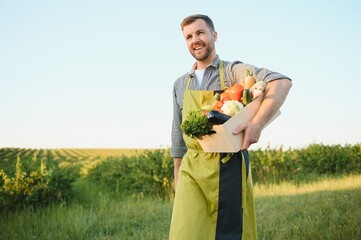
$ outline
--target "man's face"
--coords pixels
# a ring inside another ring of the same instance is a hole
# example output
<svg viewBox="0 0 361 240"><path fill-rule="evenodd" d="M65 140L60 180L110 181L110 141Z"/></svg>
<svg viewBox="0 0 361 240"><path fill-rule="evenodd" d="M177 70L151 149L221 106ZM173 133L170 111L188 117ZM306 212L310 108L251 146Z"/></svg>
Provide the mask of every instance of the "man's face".
<svg viewBox="0 0 361 240"><path fill-rule="evenodd" d="M211 57L214 57L213 54L215 55L215 44L214 44L217 39L217 32L212 32L206 24L204 20L198 19L192 23L183 27L183 34L187 44L189 51L194 58L198 61L203 61L212 60Z"/></svg>

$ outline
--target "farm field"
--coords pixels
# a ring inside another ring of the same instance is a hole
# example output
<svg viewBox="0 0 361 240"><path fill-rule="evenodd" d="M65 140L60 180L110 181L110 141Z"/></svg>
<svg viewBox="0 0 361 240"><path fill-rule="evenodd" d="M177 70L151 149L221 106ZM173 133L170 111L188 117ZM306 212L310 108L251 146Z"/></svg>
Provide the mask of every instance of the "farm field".
<svg viewBox="0 0 361 240"><path fill-rule="evenodd" d="M39 210L28 209L15 213L9 213L1 216L0 229L0 239L6 239L94 239L155 239L167 239L168 230L171 216L172 200L165 200L154 198L146 198L140 199L116 197L107 194L82 182L77 182L76 187L78 194L77 200L68 205L52 206ZM255 186L255 192L257 220L259 239L275 239L279 240L298 239L340 239L358 240L361 235L361 175L347 177L340 179L329 179L316 183L297 186L287 183L271 186ZM286 191L293 192L288 195Z"/></svg>
<svg viewBox="0 0 361 240"><path fill-rule="evenodd" d="M65 168L69 166L79 166L81 169L80 174L87 174L87 171L102 160L108 157L113 157L130 156L134 155L139 154L145 151L152 151L155 149L138 149L116 148L70 148L48 149L37 149L15 148L0 148L0 169L5 169L14 162L15 162L18 156L21 158L22 162L36 162L45 161L50 163L54 162L58 163L60 168Z"/></svg>
<svg viewBox="0 0 361 240"><path fill-rule="evenodd" d="M40 207L27 205L14 210L0 210L0 239L129 239L167 239L174 195L169 191L172 172L171 158L166 150L142 149L18 149L4 149L0 150L0 168L16 179L15 171L19 168L33 170L42 166L41 161L48 163L44 169L50 169L53 163L67 174L76 175L70 186L72 192L70 200L51 203ZM355 173L317 175L310 174L302 181L283 180L275 181L255 181L254 188L259 239L358 239L361 235L361 174L357 168ZM121 182L112 183L113 178L125 180L126 184L121 186ZM361 157L352 150L353 157L359 162ZM143 173L133 174L136 169L148 169ZM125 169L129 179L118 173ZM155 190L163 189L167 194L163 194ZM275 178L274 171L269 178ZM148 176L150 169L153 175ZM138 188L145 185L149 188ZM0 187L3 185L0 177ZM0 194L7 193L3 190ZM265 174L263 169L260 173Z"/></svg>
<svg viewBox="0 0 361 240"><path fill-rule="evenodd" d="M70 159L81 160L89 158L93 158L115 156L123 156L121 155L130 156L142 152L146 150L153 150L151 149L139 149L117 148L70 148L48 149L42 149L20 148L0 148L0 156L1 162L13 160L15 156L19 155L23 158L53 158L58 160L61 159Z"/></svg>

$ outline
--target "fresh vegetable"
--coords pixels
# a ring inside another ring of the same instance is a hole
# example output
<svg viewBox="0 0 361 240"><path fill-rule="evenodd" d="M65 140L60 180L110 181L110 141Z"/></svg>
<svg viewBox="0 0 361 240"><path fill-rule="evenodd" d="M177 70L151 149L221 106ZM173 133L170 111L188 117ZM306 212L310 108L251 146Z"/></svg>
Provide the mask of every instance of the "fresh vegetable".
<svg viewBox="0 0 361 240"><path fill-rule="evenodd" d="M229 88L229 94L228 94L231 99L232 100L241 101L241 98L243 90L244 89L242 85L238 83L237 83L233 85Z"/></svg>
<svg viewBox="0 0 361 240"><path fill-rule="evenodd" d="M212 108L214 110L221 111L221 107L223 106L222 102L218 100L217 100L213 103Z"/></svg>
<svg viewBox="0 0 361 240"><path fill-rule="evenodd" d="M246 69L245 85L244 88L242 95L242 102L244 106L248 105L253 99L250 89L253 87L256 81L255 79L250 73L248 69Z"/></svg>
<svg viewBox="0 0 361 240"><path fill-rule="evenodd" d="M212 104L216 101L219 101L220 99L220 93L216 92L213 97L212 100L211 104Z"/></svg>
<svg viewBox="0 0 361 240"><path fill-rule="evenodd" d="M225 90L224 92L220 94L220 101L222 104L227 101L231 100L231 99L229 95L229 92L228 88L226 92Z"/></svg>
<svg viewBox="0 0 361 240"><path fill-rule="evenodd" d="M255 79L250 73L248 69L246 69L246 73L245 82L244 89L250 89L256 81L255 80Z"/></svg>
<svg viewBox="0 0 361 240"><path fill-rule="evenodd" d="M244 89L242 97L242 102L244 106L248 105L252 100L252 96L250 90L248 89Z"/></svg>
<svg viewBox="0 0 361 240"><path fill-rule="evenodd" d="M252 86L250 90L253 98L254 99L260 95L265 91L266 86L266 82L264 81L256 81L256 83Z"/></svg>
<svg viewBox="0 0 361 240"><path fill-rule="evenodd" d="M229 115L227 115L215 110L210 110L206 115L207 119L213 124L217 125L225 123L225 122L231 118Z"/></svg>
<svg viewBox="0 0 361 240"><path fill-rule="evenodd" d="M196 138L200 139L205 135L214 133L213 128L213 124L209 121L208 121L207 117L202 114L202 110L194 110L189 112L185 121L181 124L181 128L183 132L183 133L192 138Z"/></svg>
<svg viewBox="0 0 361 240"><path fill-rule="evenodd" d="M223 91L216 91L212 99L209 104L204 106L200 109L189 112L188 116L181 125L181 128L184 134L192 138L202 139L203 136L215 133L213 129L213 125L223 124L236 114L264 91L266 86L266 81L256 81L247 68L245 78L241 78L240 82L233 85Z"/></svg>
<svg viewBox="0 0 361 240"><path fill-rule="evenodd" d="M243 107L242 103L238 101L232 100L224 103L221 109L224 114L231 116L233 116L240 111Z"/></svg>

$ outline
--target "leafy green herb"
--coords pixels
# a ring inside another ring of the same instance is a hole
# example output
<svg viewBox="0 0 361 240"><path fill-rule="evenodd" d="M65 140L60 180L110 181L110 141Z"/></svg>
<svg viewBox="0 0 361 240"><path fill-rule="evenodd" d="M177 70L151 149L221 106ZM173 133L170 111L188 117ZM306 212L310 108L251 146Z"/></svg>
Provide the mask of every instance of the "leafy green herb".
<svg viewBox="0 0 361 240"><path fill-rule="evenodd" d="M185 121L181 124L181 128L183 132L183 133L192 138L195 138L202 139L202 136L213 133L212 129L214 124L210 123L206 117L207 116L202 115L202 110L194 110L189 112Z"/></svg>

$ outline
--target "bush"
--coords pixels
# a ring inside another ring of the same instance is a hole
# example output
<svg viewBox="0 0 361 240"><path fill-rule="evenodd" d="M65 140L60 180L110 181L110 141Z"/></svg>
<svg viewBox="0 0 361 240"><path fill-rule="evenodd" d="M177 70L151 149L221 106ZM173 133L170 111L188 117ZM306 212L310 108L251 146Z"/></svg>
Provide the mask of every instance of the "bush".
<svg viewBox="0 0 361 240"><path fill-rule="evenodd" d="M169 150L158 150L152 151L148 150L136 155L128 157L126 156L107 158L89 171L87 178L91 181L101 184L114 192L119 192L123 194L147 195L164 197L168 196L172 193L173 183L173 162Z"/></svg>
<svg viewBox="0 0 361 240"><path fill-rule="evenodd" d="M33 171L25 171L22 169L20 157L18 156L17 158L14 177L10 176L2 169L0 171L0 210L12 210L28 206L43 206L52 203L58 203L67 200L71 194L71 179L67 179L62 176L60 171L56 169L48 171L43 161L39 170Z"/></svg>
<svg viewBox="0 0 361 240"><path fill-rule="evenodd" d="M316 176L321 177L327 175L341 175L357 173L361 173L361 144L340 146L342 145L332 145L312 144L307 147L302 149L291 149L285 150L281 148L277 149L272 149L268 148L264 150L251 150L250 155L252 170L253 180L260 183L275 182L280 182L286 180L290 181L307 180L310 175L313 179Z"/></svg>
<svg viewBox="0 0 361 240"><path fill-rule="evenodd" d="M20 149L0 149L0 208L29 204L34 205L40 205L52 202L60 202L70 199L72 193L71 183L77 178L81 178L80 172L87 174L84 180L88 180L97 185L111 192L126 195L144 196L144 195L165 197L173 195L173 162L169 149L153 150L142 151L133 155L103 158L93 158L88 161L79 160L65 161L61 159L56 159L50 154L45 158L44 154L38 154ZM332 145L313 144L301 149L270 149L272 148L250 150L250 155L253 179L255 183L275 183L285 181L301 182L317 180L325 176L356 174L361 173L361 144L349 145ZM19 155L23 158L20 164Z"/></svg>

